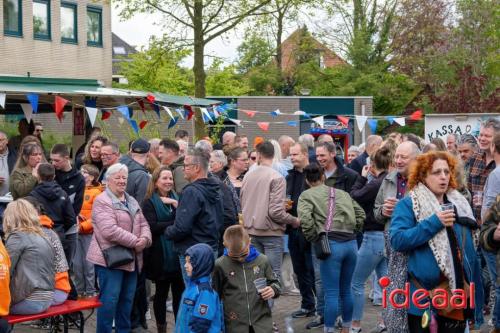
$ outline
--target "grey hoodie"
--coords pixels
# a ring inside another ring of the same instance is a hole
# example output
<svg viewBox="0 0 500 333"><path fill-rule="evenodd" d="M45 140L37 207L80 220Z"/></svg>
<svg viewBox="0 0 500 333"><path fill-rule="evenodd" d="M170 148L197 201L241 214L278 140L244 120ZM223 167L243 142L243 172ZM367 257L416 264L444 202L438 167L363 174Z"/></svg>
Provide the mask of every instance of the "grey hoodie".
<svg viewBox="0 0 500 333"><path fill-rule="evenodd" d="M128 178L126 192L137 200L140 206L144 199L150 179L150 175L144 166L134 160L128 155L125 155L120 158L119 162L125 164L128 168Z"/></svg>

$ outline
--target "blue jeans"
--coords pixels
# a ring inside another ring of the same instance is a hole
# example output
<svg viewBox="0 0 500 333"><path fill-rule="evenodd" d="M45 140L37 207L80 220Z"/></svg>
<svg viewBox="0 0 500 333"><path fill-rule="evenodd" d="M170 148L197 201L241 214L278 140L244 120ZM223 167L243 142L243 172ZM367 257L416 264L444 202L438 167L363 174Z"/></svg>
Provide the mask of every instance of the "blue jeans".
<svg viewBox="0 0 500 333"><path fill-rule="evenodd" d="M38 314L46 311L51 305L52 301L38 301L24 300L11 306L10 310L10 314L23 315Z"/></svg>
<svg viewBox="0 0 500 333"><path fill-rule="evenodd" d="M493 323L495 328L500 328L500 286L498 286L496 282L497 278L496 263L496 254L491 252L486 251L481 248L482 253L486 263L490 277L491 285L492 288L495 288L495 300L494 311L492 314ZM486 298L490 295L485 295Z"/></svg>
<svg viewBox="0 0 500 333"><path fill-rule="evenodd" d="M314 278L316 297L316 312L318 316L322 317L324 316L325 298L323 290L323 285L320 270L320 266L321 260L318 259L315 254L314 247L311 247L311 251L313 267L314 271Z"/></svg>
<svg viewBox="0 0 500 333"><path fill-rule="evenodd" d="M350 327L351 325L353 310L353 299L351 291L351 286L352 278L356 264L357 248L357 244L356 240L340 242L330 240L330 245L332 254L326 259L320 262L320 268L321 278L325 295L325 301L324 318L325 330L329 330L334 328L336 319L340 312L340 308L342 313L343 327Z"/></svg>
<svg viewBox="0 0 500 333"><path fill-rule="evenodd" d="M95 265L95 271L97 275L100 288L100 294L99 299L102 304L97 310L97 333L111 333L113 320L115 318L115 332L125 333L129 333L131 329L131 323L130 319L137 281L137 271L130 272L117 269L110 269L99 265Z"/></svg>
<svg viewBox="0 0 500 333"><path fill-rule="evenodd" d="M361 246L358 252L357 260L352 280L352 290L354 299L353 320L356 321L361 321L363 314L365 295L365 284L371 273L375 270L378 277L381 277L387 275L387 260L384 255L384 235L382 231L365 231Z"/></svg>

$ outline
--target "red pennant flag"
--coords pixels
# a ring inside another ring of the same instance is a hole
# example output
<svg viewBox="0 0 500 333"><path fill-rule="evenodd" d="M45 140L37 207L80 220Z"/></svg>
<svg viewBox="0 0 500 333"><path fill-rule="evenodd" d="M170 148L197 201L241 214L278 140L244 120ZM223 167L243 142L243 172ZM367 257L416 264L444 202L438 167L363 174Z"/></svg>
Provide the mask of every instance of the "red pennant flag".
<svg viewBox="0 0 500 333"><path fill-rule="evenodd" d="M137 98L136 100L142 111L145 112L145 108L144 101L141 99Z"/></svg>
<svg viewBox="0 0 500 333"><path fill-rule="evenodd" d="M416 111L411 114L410 119L416 121L421 120L423 116L423 114L422 110L418 109Z"/></svg>
<svg viewBox="0 0 500 333"><path fill-rule="evenodd" d="M259 127L260 128L264 131L268 131L270 123L268 122L257 122L257 124Z"/></svg>
<svg viewBox="0 0 500 333"><path fill-rule="evenodd" d="M146 98L150 103L154 103L155 101L155 96L151 94L148 94Z"/></svg>
<svg viewBox="0 0 500 333"><path fill-rule="evenodd" d="M337 116L337 117L340 122L346 126L348 126L349 120L349 118L342 116Z"/></svg>
<svg viewBox="0 0 500 333"><path fill-rule="evenodd" d="M189 105L184 105L184 108L188 113L186 117L187 120L190 121L194 114L192 107Z"/></svg>
<svg viewBox="0 0 500 333"><path fill-rule="evenodd" d="M60 120L58 121L62 121L63 117L64 106L68 103L68 102L69 101L59 96L55 96L55 100L54 107L56 115L56 117Z"/></svg>
<svg viewBox="0 0 500 333"><path fill-rule="evenodd" d="M253 118L255 116L256 112L257 111L245 110L240 110L242 111L248 116L251 118Z"/></svg>
<svg viewBox="0 0 500 333"><path fill-rule="evenodd" d="M148 122L145 120L144 120L140 122L139 127L141 129L143 129L146 125Z"/></svg>
<svg viewBox="0 0 500 333"><path fill-rule="evenodd" d="M105 120L109 118L110 118L111 114L111 112L107 111L103 111L102 113L101 120Z"/></svg>

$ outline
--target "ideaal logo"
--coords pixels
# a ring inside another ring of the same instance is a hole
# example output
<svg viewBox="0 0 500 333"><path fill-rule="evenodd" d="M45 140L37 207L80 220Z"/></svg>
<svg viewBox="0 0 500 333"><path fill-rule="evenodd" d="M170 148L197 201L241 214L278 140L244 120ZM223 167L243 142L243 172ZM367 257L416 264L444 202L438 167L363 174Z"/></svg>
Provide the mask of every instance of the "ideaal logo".
<svg viewBox="0 0 500 333"><path fill-rule="evenodd" d="M434 289L432 295L427 289L416 289L411 295L411 301L414 306L420 309L427 309L431 304L436 310L447 309L449 306L454 309L464 309L468 307L471 309L475 308L475 284L471 281L469 289L469 297L467 297L467 293L462 289L454 289L450 291L442 288L438 288ZM389 303L392 308L401 309L403 308L410 309L410 282L405 283L404 289L394 289L388 294L387 289L391 281L388 277L383 277L379 279L379 283L382 288L382 304L383 308L387 308ZM398 295L404 296L404 301L402 303L398 303L396 299ZM469 298L469 304L467 304L467 298Z"/></svg>

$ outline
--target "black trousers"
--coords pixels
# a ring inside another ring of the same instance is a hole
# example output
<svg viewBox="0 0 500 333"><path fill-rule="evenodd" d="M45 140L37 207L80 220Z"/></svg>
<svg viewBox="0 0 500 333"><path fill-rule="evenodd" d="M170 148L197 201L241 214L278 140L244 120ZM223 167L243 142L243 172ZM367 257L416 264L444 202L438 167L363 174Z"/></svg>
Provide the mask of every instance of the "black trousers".
<svg viewBox="0 0 500 333"><path fill-rule="evenodd" d="M153 306L156 323L162 325L166 323L166 302L168 297L169 289L173 290L172 291L172 304L175 318L176 318L182 297L183 292L185 287L183 278L181 272L176 276L171 277L161 280L155 281L156 288L154 297Z"/></svg>
<svg viewBox="0 0 500 333"><path fill-rule="evenodd" d="M438 332L455 333L461 333L465 332L466 325L466 321L459 321L443 317L438 316L436 317L438 325ZM408 318L409 328L410 333L430 333L429 327L424 329L421 325L422 317L420 316L416 316L408 314Z"/></svg>
<svg viewBox="0 0 500 333"><path fill-rule="evenodd" d="M146 288L146 276L144 270L138 275L136 289L132 311L131 318L131 325L132 329L138 328L140 326L147 330L147 324L145 315L148 310L148 302Z"/></svg>

